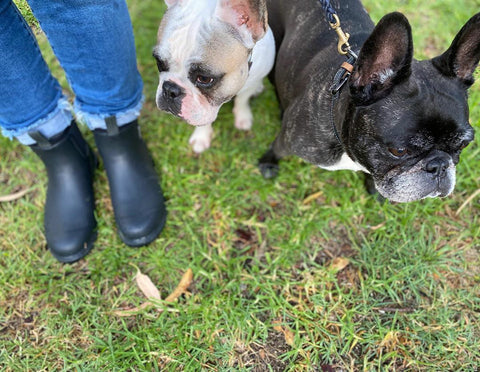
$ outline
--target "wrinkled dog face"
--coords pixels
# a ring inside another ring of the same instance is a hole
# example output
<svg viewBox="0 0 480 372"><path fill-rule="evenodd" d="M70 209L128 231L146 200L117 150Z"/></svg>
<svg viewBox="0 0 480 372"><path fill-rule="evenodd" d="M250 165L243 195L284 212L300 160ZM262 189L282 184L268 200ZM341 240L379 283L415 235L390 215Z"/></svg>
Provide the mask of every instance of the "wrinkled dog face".
<svg viewBox="0 0 480 372"><path fill-rule="evenodd" d="M185 0L178 2L172 1L161 22L158 33L158 43L153 52L159 71L159 84L156 96L156 102L159 109L169 112L183 119L192 125L199 126L212 123L215 119L221 105L232 98L242 88L248 76L248 62L250 50L237 30L229 24L220 20L216 14L216 1Z"/></svg>
<svg viewBox="0 0 480 372"><path fill-rule="evenodd" d="M455 184L455 168L462 150L474 139L474 131L468 120L467 90L473 83L473 74L480 58L480 13L473 17L461 30L448 50L440 56L433 59L419 62L412 58L413 48L410 27L406 18L397 12L383 17L361 50L350 84L352 103L348 110L355 123L348 128L348 145L351 156L369 171L380 194L393 201L406 202L431 197L445 197L453 191Z"/></svg>
<svg viewBox="0 0 480 372"><path fill-rule="evenodd" d="M370 172L375 182L377 190L385 197L393 201L406 202L431 197L445 197L453 191L455 184L455 167L459 160L460 152L474 139L474 132L468 121L468 109L465 89L450 79L438 75L430 61L415 62L412 76L393 91L388 97L369 106L356 109L357 126L352 130L351 137L357 140L355 147L357 156Z"/></svg>

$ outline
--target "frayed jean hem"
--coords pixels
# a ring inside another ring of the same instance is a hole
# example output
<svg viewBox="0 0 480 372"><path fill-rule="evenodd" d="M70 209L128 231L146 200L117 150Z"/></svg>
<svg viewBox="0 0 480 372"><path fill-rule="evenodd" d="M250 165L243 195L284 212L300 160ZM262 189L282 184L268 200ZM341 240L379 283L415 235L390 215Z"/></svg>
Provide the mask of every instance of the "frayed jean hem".
<svg viewBox="0 0 480 372"><path fill-rule="evenodd" d="M55 109L45 117L28 126L15 129L8 129L2 128L2 134L6 137L11 139L15 137L21 143L25 145L32 145L36 143L27 133L36 130L43 134L47 138L52 137L57 134L62 132L71 124L72 118L72 106L68 101L66 97L61 97L58 101Z"/></svg>
<svg viewBox="0 0 480 372"><path fill-rule="evenodd" d="M72 113L72 106L65 96L59 99L55 109L45 117L28 126L15 129L8 129L2 128L2 134L6 137L11 139L15 137L19 142L25 145L32 145L37 142L27 134L35 130L43 134L46 138L50 138L57 134L62 132L70 125L73 118ZM120 126L130 123L139 117L144 101L144 96L142 96L139 102L133 107L114 114L93 114L82 111L75 107L75 114L77 121L86 124L90 130L100 129L107 130L105 119L109 117L115 116L117 120L117 125Z"/></svg>
<svg viewBox="0 0 480 372"><path fill-rule="evenodd" d="M140 101L133 107L117 113L113 114L93 114L82 111L78 104L75 105L75 114L78 121L83 123L87 125L90 130L94 130L98 129L107 130L105 119L114 116L116 119L117 125L120 126L127 124L133 121L139 117L141 109L145 100L143 94Z"/></svg>

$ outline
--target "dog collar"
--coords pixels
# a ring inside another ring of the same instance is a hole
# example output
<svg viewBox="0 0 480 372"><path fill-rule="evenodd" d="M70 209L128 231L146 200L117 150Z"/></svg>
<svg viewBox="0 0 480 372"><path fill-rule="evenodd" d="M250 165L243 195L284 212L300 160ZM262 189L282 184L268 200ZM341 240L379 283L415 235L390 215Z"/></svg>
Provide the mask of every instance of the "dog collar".
<svg viewBox="0 0 480 372"><path fill-rule="evenodd" d="M356 55L350 55L348 60L342 63L341 66L334 76L333 83L331 87L331 92L333 96L337 95L343 86L347 81L353 71L354 65L356 61L357 57Z"/></svg>
<svg viewBox="0 0 480 372"><path fill-rule="evenodd" d="M341 90L344 85L348 80L350 76L353 71L354 65L358 57L352 50L348 54L348 59L341 64L341 66L334 76L332 85L331 90L332 97L330 111L330 116L332 128L336 138L343 148L343 144L339 135L335 122L334 113L334 109L335 103L339 96Z"/></svg>

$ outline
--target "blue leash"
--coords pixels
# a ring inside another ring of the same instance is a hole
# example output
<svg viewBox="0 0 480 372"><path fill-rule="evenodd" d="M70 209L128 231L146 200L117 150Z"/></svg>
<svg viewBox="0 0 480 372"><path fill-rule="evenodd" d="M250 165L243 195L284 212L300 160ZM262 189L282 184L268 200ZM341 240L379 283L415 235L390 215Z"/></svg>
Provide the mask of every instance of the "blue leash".
<svg viewBox="0 0 480 372"><path fill-rule="evenodd" d="M333 17L337 15L337 13L333 7L330 2L330 0L319 0L320 3L322 7L326 14L326 17L327 21L331 24L335 24L336 22L335 18Z"/></svg>
<svg viewBox="0 0 480 372"><path fill-rule="evenodd" d="M336 11L332 5L330 0L318 0L324 11L325 11L326 19L330 26L337 34L339 38L338 45L338 52L343 55L348 55L349 59L354 59L354 63L358 57L351 49L348 40L350 36L348 33L344 33L340 26L340 21Z"/></svg>
<svg viewBox="0 0 480 372"><path fill-rule="evenodd" d="M339 39L338 44L338 53L347 57L347 61L344 62L334 76L333 83L331 87L331 91L332 97L330 109L330 120L334 134L340 145L344 147L336 127L334 117L334 109L335 103L339 96L340 90L348 80L353 70L353 66L358 58L357 54L352 51L348 41L350 36L348 33L344 33L340 26L340 21L336 11L329 0L318 0L325 12L326 19L330 26L337 34Z"/></svg>

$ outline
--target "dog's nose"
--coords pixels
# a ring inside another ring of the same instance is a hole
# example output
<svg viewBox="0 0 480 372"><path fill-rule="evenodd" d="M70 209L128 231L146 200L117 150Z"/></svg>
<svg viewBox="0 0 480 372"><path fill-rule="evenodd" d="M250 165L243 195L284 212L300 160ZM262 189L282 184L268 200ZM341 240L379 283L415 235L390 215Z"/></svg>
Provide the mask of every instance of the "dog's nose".
<svg viewBox="0 0 480 372"><path fill-rule="evenodd" d="M449 161L450 160L445 157L439 156L429 161L426 166L426 171L430 173L434 176L437 177L441 177L445 176L445 174L448 168L450 163Z"/></svg>
<svg viewBox="0 0 480 372"><path fill-rule="evenodd" d="M185 93L184 89L177 84L171 81L165 81L162 87L163 91L163 95L166 100L174 100L184 96L186 94Z"/></svg>

